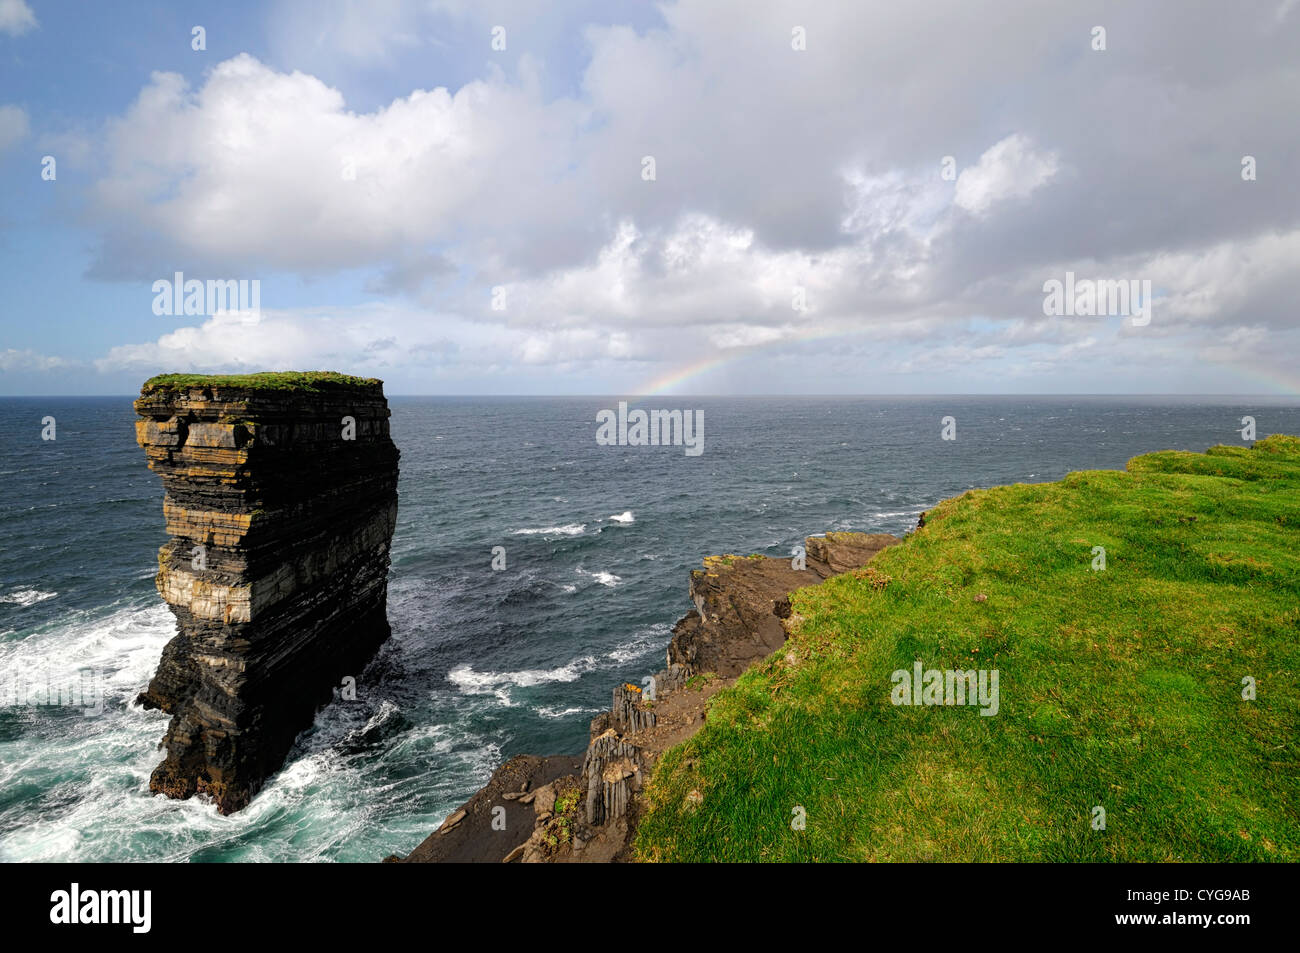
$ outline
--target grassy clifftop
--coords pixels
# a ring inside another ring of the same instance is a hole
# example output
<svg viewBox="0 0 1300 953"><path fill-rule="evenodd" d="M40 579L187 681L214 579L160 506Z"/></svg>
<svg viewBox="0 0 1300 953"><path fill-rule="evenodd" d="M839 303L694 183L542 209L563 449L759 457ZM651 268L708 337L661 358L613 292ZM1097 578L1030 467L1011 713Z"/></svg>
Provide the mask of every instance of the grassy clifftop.
<svg viewBox="0 0 1300 953"><path fill-rule="evenodd" d="M1245 861L1300 858L1300 439L1277 435L1248 448L1214 447L1205 454L1162 452L1133 459L1125 472L1079 471L1056 483L975 490L935 507L924 528L859 571L795 593L791 641L714 700L704 729L659 762L635 843L641 860L846 860ZM999 670L998 714L982 717L979 707L894 705L891 674L920 660L926 669ZM1253 679L1258 697L1243 699L1246 678ZM1098 569L1094 547L1105 548L1105 569Z"/></svg>
<svg viewBox="0 0 1300 953"><path fill-rule="evenodd" d="M282 392L295 391L312 392L345 387L373 387L382 383L379 379L357 377L330 371L297 372L285 371L244 374L188 374L178 373L157 375L146 381L142 387L144 393L202 387L218 387L243 389L253 391Z"/></svg>

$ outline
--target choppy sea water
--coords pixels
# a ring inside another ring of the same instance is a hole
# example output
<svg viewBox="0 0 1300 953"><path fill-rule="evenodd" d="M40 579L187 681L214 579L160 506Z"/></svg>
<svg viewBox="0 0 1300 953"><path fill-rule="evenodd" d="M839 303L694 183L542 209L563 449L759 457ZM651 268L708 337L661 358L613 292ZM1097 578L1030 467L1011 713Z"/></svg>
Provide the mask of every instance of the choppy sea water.
<svg viewBox="0 0 1300 953"><path fill-rule="evenodd" d="M153 587L157 547L163 542L162 491L135 442L130 398L0 398L0 826L0 860L372 861L413 848L514 753L580 752L591 717L608 703L611 687L661 668L672 624L688 609L687 574L708 553L785 554L806 535L832 530L905 533L924 509L972 487L1057 480L1072 469L1121 468L1131 456L1165 447L1200 451L1215 443L1241 443L1241 417L1255 416L1259 435L1300 432L1300 402L1259 398L652 398L633 406L704 410L704 454L692 458L679 447L603 447L595 444L596 413L617 403L603 398L391 398L393 438L403 452L389 600L393 637L359 679L357 700L324 707L283 768L243 812L224 818L200 801L175 802L147 791L167 717L132 706L176 627ZM33 685L90 684L103 695L103 709L29 704ZM957 440L941 441L941 417L956 417ZM42 417L56 417L57 440L41 440ZM506 547L506 570L491 570L494 546Z"/></svg>

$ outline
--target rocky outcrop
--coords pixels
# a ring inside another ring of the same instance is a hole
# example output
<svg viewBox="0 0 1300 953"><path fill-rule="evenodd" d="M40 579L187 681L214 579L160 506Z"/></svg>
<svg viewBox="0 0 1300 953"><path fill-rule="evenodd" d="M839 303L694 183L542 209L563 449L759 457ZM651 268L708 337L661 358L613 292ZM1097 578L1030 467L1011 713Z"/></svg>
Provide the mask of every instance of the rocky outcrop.
<svg viewBox="0 0 1300 953"><path fill-rule="evenodd" d="M210 796L222 814L240 810L280 766L296 738L347 675L356 677L389 633L386 604L389 547L396 520L398 453L389 436L389 412L380 381L319 373L214 377L170 375L147 382L135 404L137 439L163 483L167 541L160 550L157 588L176 616L179 634L165 647L155 676L137 701L173 715L162 744L167 755L151 776L150 789L173 797Z"/></svg>
<svg viewBox="0 0 1300 953"><path fill-rule="evenodd" d="M452 861L601 862L628 858L641 789L661 753L692 735L703 724L708 699L756 661L779 649L786 638L785 622L790 616L789 593L837 574L861 568L882 549L901 541L887 534L831 533L806 539L804 563L766 557L710 557L691 576L691 596L696 607L675 625L666 668L652 676L644 688L625 682L614 687L611 709L592 720L588 748L570 775L559 775L565 759L517 757L498 770L490 782L407 857L404 862ZM530 802L535 806L525 840L520 840L519 809ZM492 829L487 820L495 808L501 808L501 823ZM529 784L544 778L544 786L521 794ZM514 817L512 836L497 836Z"/></svg>
<svg viewBox="0 0 1300 953"><path fill-rule="evenodd" d="M726 676L739 675L755 661L773 653L786 641L782 620L788 609L786 598L791 591L863 565L885 547L900 540L887 534L830 533L805 539L803 569L792 559L726 556L705 558L704 569L691 572L690 593L695 608L676 624L668 654L669 663Z"/></svg>
<svg viewBox="0 0 1300 953"><path fill-rule="evenodd" d="M585 818L588 825L597 826L626 815L632 795L640 789L645 759L641 750L613 729L608 729L590 741L583 763L582 777L586 784Z"/></svg>
<svg viewBox="0 0 1300 953"><path fill-rule="evenodd" d="M488 783L405 858L390 856L386 862L432 863L445 862L475 863L514 860L524 853L521 849L537 830L540 814L553 810L554 804L536 804L537 791L553 790L553 783L562 778L575 776L581 769L582 760L578 755L541 757L520 754L498 768Z"/></svg>

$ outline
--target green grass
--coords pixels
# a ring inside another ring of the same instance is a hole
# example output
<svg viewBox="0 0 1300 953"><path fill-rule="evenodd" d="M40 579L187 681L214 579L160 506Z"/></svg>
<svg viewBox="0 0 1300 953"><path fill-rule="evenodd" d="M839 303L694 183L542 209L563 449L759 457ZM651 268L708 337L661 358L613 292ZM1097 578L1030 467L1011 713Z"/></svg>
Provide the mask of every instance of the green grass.
<svg viewBox="0 0 1300 953"><path fill-rule="evenodd" d="M381 384L381 380L346 375L331 371L291 372L286 371L231 375L227 374L168 374L158 375L146 381L142 388L142 393L160 390L178 390L199 387L205 388L226 387L270 391L294 391L317 392L341 386L372 386Z"/></svg>
<svg viewBox="0 0 1300 953"><path fill-rule="evenodd" d="M1300 439L1277 435L1246 448L1216 447L1204 454L1160 452L1130 460L1127 472L1079 471L1056 483L974 490L934 508L923 530L877 556L869 570L840 576L794 594L795 632L788 644L713 699L706 724L695 737L664 755L653 777L635 845L639 859L656 861L1229 861L1300 860L1300 531ZM920 659L926 668L999 670L1000 712L984 718L976 707L896 707L890 703L891 673ZM1093 546L1106 547L1106 570L1093 571ZM1244 676L1257 680L1257 699L1242 700ZM1106 830L1091 828L1093 807L1106 810ZM803 831L790 827L797 806L807 814Z"/></svg>

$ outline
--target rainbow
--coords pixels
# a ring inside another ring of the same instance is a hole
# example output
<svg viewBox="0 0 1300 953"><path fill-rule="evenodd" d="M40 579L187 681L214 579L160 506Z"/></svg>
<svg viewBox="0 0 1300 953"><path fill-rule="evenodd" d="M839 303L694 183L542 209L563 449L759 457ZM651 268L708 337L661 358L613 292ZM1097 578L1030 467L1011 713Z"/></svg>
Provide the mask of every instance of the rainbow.
<svg viewBox="0 0 1300 953"><path fill-rule="evenodd" d="M737 363L750 352L743 353L702 359L647 381L630 393L640 396L650 396L672 391L685 382L731 363Z"/></svg>
<svg viewBox="0 0 1300 953"><path fill-rule="evenodd" d="M1238 361L1217 361L1217 363L1230 369L1244 381L1257 388L1260 382L1265 382L1277 391L1280 396L1300 396L1300 373L1288 372L1275 368L1260 367L1259 365ZM1259 391L1246 392L1255 393Z"/></svg>
<svg viewBox="0 0 1300 953"><path fill-rule="evenodd" d="M638 396L650 396L670 392L688 382L730 365L742 363L746 360L773 349L820 339L846 338L868 333L874 329L865 328L860 330L842 331L821 330L804 332L761 344L740 348L730 349L725 353L697 359L666 373L661 372L627 393ZM1300 373L1273 367L1265 367L1240 361L1218 361L1212 362L1230 371L1241 380L1244 388L1239 395L1246 396L1267 392L1259 388L1264 383L1275 396L1300 396Z"/></svg>
<svg viewBox="0 0 1300 953"><path fill-rule="evenodd" d="M811 341L838 338L846 338L871 333L875 328L868 327L854 330L816 330L802 331L767 342L739 348L728 349L726 353L698 359L667 373L662 373L647 380L636 389L629 392L638 396L651 396L672 390L686 382L728 365L739 364L750 358L765 352Z"/></svg>

